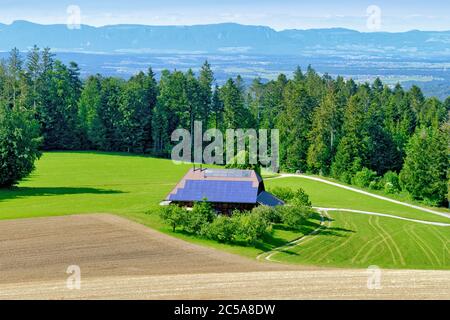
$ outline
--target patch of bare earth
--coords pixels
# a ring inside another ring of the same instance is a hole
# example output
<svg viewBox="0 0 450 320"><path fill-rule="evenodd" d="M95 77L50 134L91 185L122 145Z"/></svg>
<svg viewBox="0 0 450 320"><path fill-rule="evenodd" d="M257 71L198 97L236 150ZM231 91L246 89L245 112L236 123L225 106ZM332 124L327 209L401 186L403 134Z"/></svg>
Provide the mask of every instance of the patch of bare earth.
<svg viewBox="0 0 450 320"><path fill-rule="evenodd" d="M323 298L366 299L376 298L383 299L399 298L418 299L448 299L450 295L450 271L432 271L386 270L382 272L381 289L371 291L367 287L368 273L364 270L329 269L299 266L290 266L274 263L260 262L182 241L113 215L94 214L4 221L0 221L0 299L107 299L111 298L122 299L319 299ZM66 272L68 265L78 265L81 269L81 289L69 290L66 285L68 276Z"/></svg>

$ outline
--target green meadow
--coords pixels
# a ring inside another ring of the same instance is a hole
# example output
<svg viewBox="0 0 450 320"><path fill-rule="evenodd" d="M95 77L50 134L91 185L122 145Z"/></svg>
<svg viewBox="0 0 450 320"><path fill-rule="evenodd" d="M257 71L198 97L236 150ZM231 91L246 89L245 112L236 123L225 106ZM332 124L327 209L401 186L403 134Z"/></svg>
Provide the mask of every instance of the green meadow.
<svg viewBox="0 0 450 320"><path fill-rule="evenodd" d="M308 238L300 245L289 249L273 256L273 260L291 263L346 267L357 267L366 268L371 265L375 265L386 268L446 269L450 269L450 228L437 226L426 225L383 217L363 215L349 212L331 212L329 226L325 228L322 233L315 237Z"/></svg>
<svg viewBox="0 0 450 320"><path fill-rule="evenodd" d="M158 205L190 167L189 165L175 165L169 160L123 154L79 152L52 152L44 154L36 164L36 171L16 187L9 189L0 189L0 219L11 219L87 213L109 213L116 214L185 240L253 258L262 253L283 245L316 229L320 224L319 215L312 217L302 230L290 230L280 226L274 226L272 234L255 248L224 244L197 238L179 232L174 233L161 222L157 213ZM330 212L331 218L317 235L308 237L304 243L283 253L275 255L274 259L290 263L295 263L344 267L366 267L373 264L382 267L399 268L450 269L449 253L450 227L433 226L383 217L375 217L345 212ZM304 188L309 195L314 206L364 210L423 220L446 222L450 223L449 219L374 198L315 181L296 178L266 179L266 188L278 185Z"/></svg>
<svg viewBox="0 0 450 320"><path fill-rule="evenodd" d="M267 179L265 182L266 188L270 189L271 187L280 186L285 186L293 188L303 188L308 194L314 206L318 207L350 209L394 215L407 218L437 222L450 223L450 219L448 218L426 212L398 204L382 200L349 190L344 189L331 185L312 180L294 177L287 178ZM450 210L434 210L450 213Z"/></svg>
<svg viewBox="0 0 450 320"><path fill-rule="evenodd" d="M73 152L54 152L45 154L36 164L36 170L15 188L0 191L0 219L4 219L97 212L97 213L142 214L148 210L157 206L189 168L185 165L174 165L171 161L153 158L120 154Z"/></svg>

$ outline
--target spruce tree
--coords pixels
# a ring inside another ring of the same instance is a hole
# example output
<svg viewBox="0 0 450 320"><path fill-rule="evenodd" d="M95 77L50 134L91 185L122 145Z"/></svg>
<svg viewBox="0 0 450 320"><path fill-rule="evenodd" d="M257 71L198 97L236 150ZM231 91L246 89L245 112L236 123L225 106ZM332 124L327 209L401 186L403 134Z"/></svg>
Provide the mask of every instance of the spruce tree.
<svg viewBox="0 0 450 320"><path fill-rule="evenodd" d="M314 111L312 128L309 135L310 145L308 152L308 168L314 173L318 173L326 175L330 174L330 167L335 154L338 143L340 127L342 119L342 110L341 110L337 100L335 90L330 88L328 92L320 104L318 108Z"/></svg>
<svg viewBox="0 0 450 320"><path fill-rule="evenodd" d="M440 205L444 203L447 195L447 179L449 167L449 159L448 155L449 149L449 138L448 133L439 129L431 127L423 127L417 129L416 133L412 136L408 144L405 162L400 175L400 181L402 186L414 199L423 200L432 205Z"/></svg>

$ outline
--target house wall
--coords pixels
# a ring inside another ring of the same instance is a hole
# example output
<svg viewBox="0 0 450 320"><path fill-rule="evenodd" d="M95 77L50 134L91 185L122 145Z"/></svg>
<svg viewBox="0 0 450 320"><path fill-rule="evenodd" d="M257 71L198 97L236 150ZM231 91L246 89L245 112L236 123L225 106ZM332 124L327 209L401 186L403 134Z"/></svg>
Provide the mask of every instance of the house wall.
<svg viewBox="0 0 450 320"><path fill-rule="evenodd" d="M212 207L217 211L222 214L231 215L234 210L238 210L243 211L252 210L255 206L256 208L257 204L239 203L211 203ZM192 208L194 204L193 202L172 202L175 204L185 207Z"/></svg>

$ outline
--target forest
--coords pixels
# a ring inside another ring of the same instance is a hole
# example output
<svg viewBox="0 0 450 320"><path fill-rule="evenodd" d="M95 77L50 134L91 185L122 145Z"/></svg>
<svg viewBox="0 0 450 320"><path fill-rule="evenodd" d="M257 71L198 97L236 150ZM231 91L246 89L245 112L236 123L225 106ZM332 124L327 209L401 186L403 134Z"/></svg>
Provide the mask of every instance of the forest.
<svg viewBox="0 0 450 320"><path fill-rule="evenodd" d="M304 71L297 67L292 76L281 74L274 80L265 83L256 77L249 85L240 76L228 79L222 86L216 84L212 66L205 62L198 73L163 70L158 81L151 68L126 80L116 77L107 77L97 74L81 80L79 66L74 61L67 65L59 62L48 48L40 49L35 46L24 56L16 48L11 51L9 57L0 63L0 186L7 187L13 185L29 174L43 151L54 150L91 150L148 154L153 156L168 157L174 144L170 139L172 131L178 128L192 129L194 121L201 121L204 129L215 128L223 130L227 128L280 129L280 163L282 171L311 173L334 178L343 182L392 194L404 192L414 199L429 205L448 206L449 188L450 97L443 101L433 97L427 99L417 85L407 90L398 85L392 87L385 85L378 79L371 83L357 83L351 79L318 74L311 66Z"/></svg>

